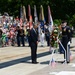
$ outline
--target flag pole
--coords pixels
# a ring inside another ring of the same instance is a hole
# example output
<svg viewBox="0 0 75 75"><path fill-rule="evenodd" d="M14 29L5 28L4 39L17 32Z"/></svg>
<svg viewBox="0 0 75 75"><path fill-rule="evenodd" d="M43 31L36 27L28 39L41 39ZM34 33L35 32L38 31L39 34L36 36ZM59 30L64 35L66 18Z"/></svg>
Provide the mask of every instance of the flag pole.
<svg viewBox="0 0 75 75"><path fill-rule="evenodd" d="M62 44L58 38L58 40L63 49L65 53L65 57L64 61L65 61L64 63L66 64L66 54L66 50Z"/></svg>
<svg viewBox="0 0 75 75"><path fill-rule="evenodd" d="M56 63L53 57L54 53L55 48L54 50L53 48L51 56L51 60L49 61L49 65L50 65L54 68L56 64Z"/></svg>

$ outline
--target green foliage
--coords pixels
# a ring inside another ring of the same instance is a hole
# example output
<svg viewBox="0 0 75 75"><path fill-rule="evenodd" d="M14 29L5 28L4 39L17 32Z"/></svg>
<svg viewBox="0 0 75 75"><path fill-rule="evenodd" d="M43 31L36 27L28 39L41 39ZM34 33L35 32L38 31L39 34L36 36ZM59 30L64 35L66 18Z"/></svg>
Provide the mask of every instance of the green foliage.
<svg viewBox="0 0 75 75"><path fill-rule="evenodd" d="M69 21L70 26L73 26L75 29L75 13Z"/></svg>
<svg viewBox="0 0 75 75"><path fill-rule="evenodd" d="M54 21L54 25L58 24L57 25L58 27L61 23L61 19L55 19Z"/></svg>

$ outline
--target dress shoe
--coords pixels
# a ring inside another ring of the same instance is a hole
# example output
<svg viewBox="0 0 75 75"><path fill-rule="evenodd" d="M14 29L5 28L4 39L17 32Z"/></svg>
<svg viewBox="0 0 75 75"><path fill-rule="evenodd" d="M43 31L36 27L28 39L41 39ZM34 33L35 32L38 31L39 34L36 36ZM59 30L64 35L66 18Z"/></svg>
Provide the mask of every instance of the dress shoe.
<svg viewBox="0 0 75 75"><path fill-rule="evenodd" d="M67 63L70 63L70 61L67 61Z"/></svg>
<svg viewBox="0 0 75 75"><path fill-rule="evenodd" d="M65 63L70 63L70 61L64 61L64 63L67 62Z"/></svg>
<svg viewBox="0 0 75 75"><path fill-rule="evenodd" d="M40 62L31 62L34 64L38 64Z"/></svg>

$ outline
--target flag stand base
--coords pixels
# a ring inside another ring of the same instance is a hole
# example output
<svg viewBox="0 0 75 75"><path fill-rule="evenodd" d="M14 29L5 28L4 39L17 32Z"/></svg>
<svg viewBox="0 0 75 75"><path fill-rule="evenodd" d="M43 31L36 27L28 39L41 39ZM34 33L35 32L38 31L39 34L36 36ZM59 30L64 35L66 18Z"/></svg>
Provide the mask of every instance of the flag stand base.
<svg viewBox="0 0 75 75"><path fill-rule="evenodd" d="M66 60L65 58L63 64L67 64Z"/></svg>

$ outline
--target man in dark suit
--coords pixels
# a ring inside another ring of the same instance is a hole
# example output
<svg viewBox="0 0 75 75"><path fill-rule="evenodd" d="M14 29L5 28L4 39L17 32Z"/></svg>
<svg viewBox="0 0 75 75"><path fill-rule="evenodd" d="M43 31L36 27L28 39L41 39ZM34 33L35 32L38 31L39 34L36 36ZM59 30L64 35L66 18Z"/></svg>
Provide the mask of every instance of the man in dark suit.
<svg viewBox="0 0 75 75"><path fill-rule="evenodd" d="M16 32L17 38L16 36L17 40L17 44L19 48L20 46L20 27L18 25L16 28Z"/></svg>
<svg viewBox="0 0 75 75"><path fill-rule="evenodd" d="M32 63L36 64L37 62L37 51L38 39L38 35L36 29L37 31L37 26L38 25L34 24L32 29L30 31L30 42L31 54Z"/></svg>
<svg viewBox="0 0 75 75"><path fill-rule="evenodd" d="M20 30L20 37L22 44L23 48L25 46L25 42L24 37L25 37L24 26L22 26L22 28Z"/></svg>

